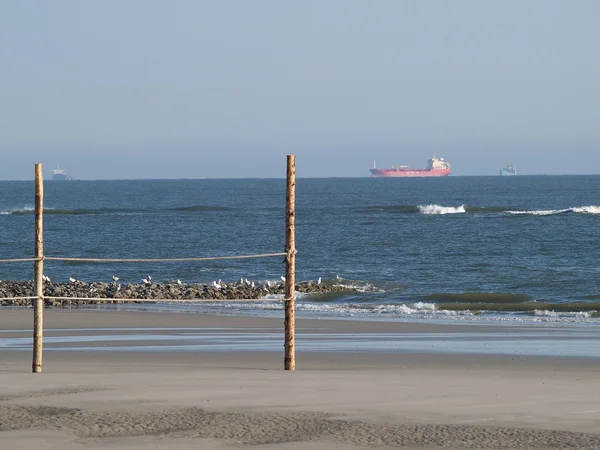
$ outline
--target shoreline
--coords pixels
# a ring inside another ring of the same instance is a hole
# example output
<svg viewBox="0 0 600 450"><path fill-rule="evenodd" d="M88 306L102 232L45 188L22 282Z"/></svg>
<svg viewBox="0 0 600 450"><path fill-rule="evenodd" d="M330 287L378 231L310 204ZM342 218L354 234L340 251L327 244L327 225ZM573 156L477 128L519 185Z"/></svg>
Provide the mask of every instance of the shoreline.
<svg viewBox="0 0 600 450"><path fill-rule="evenodd" d="M388 340L397 335L426 340L436 336L456 342L486 335L502 341L508 335L522 340L537 334L539 327L468 324L440 324L302 319L297 320L297 371L283 371L283 318L267 318L123 311L45 310L44 373L31 375L31 349L6 350L6 342L16 338L31 342L32 310L0 310L0 438L7 448L29 448L42 442L50 449L63 448L105 450L117 448L141 449L153 446L175 449L239 449L251 445L258 450L315 448L327 450L386 448L490 449L571 448L600 449L600 395L596 389L600 380L600 359L544 356L410 352L345 351L301 350L300 344L316 334L318 347L328 343ZM545 338L554 345L558 341L576 339L551 326ZM255 339L276 341L276 350L257 348ZM172 351L173 345L183 345L187 350ZM209 349L214 344L227 344L226 348ZM78 348L67 350L78 339Z"/></svg>
<svg viewBox="0 0 600 450"><path fill-rule="evenodd" d="M401 299L386 296L386 291L362 281L319 280L300 282L295 284L297 313L306 315L351 318L360 320L375 319L378 315L387 316L382 319L405 319L485 321L600 323L600 301L559 302L537 301L528 295L516 293L486 292L436 293ZM179 280L155 282L149 277L141 284L119 283L119 278L115 277L113 282L85 282L73 279L66 283L47 280L44 284L44 303L46 307L70 308L75 307L112 307L116 309L192 310L200 306L212 314L220 314L220 310L235 307L234 313L259 316L276 314L282 307L280 303L284 296L284 285L281 281L265 280L253 281L243 278L235 282L214 281L210 284L196 283L183 283ZM33 281L22 281L0 280L0 307L27 307L31 305L33 292Z"/></svg>
<svg viewBox="0 0 600 450"><path fill-rule="evenodd" d="M411 354L500 357L581 358L600 361L600 329L589 324L473 322L424 320L369 320L296 316L297 352L330 353L372 353L406 355ZM84 349L89 351L148 352L230 352L240 350L251 352L277 352L281 348L283 337L283 317L227 314L216 314L212 312L134 311L130 310L84 309L78 307L69 309L46 308L44 312L44 350L49 351L78 351ZM0 352L27 351L31 350L32 308L1 308L0 313Z"/></svg>

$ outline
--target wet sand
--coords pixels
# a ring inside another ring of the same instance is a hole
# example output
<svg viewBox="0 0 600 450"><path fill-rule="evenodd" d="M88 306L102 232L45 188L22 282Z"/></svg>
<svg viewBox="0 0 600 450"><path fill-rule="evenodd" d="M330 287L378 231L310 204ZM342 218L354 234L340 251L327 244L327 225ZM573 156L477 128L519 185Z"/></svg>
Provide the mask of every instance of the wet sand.
<svg viewBox="0 0 600 450"><path fill-rule="evenodd" d="M250 446L257 449L478 448L559 448L600 449L600 359L482 354L429 353L425 351L354 351L347 344L342 351L298 351L296 372L282 371L283 359L282 320L244 317L218 317L195 314L48 310L45 314L46 334L43 374L30 374L31 352L21 343L6 348L10 339L30 337L31 310L0 310L0 447L13 449L38 448L55 449L139 449L146 448L193 449L235 449ZM356 342L388 338L396 333L419 337L444 336L477 337L482 333L521 337L532 331L529 327L297 319L298 342L316 332L315 342L348 341L352 335L359 338ZM281 342L281 352L254 345L272 341ZM546 334L559 333L559 340L569 341L569 335L550 328ZM187 335L201 335L202 339L189 341ZM238 330L244 339L229 339ZM253 341L252 334L265 339ZM94 338L84 343L82 336Z"/></svg>

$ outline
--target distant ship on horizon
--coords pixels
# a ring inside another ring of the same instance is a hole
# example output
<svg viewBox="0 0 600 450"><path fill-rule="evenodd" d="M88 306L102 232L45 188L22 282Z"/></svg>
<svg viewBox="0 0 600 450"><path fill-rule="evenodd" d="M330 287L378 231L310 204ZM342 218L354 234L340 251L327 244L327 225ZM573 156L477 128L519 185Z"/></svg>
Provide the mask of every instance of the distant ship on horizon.
<svg viewBox="0 0 600 450"><path fill-rule="evenodd" d="M68 180L72 180L72 177L63 169L61 169L58 165L57 168L52 170L52 180L58 180L63 181Z"/></svg>
<svg viewBox="0 0 600 450"><path fill-rule="evenodd" d="M401 166L384 169L377 168L375 162L370 170L373 177L437 177L450 175L451 170L451 166L449 162L444 160L444 158L438 158L434 155L427 161L429 165L425 168L416 169L408 166Z"/></svg>
<svg viewBox="0 0 600 450"><path fill-rule="evenodd" d="M508 165L499 170L499 175L504 176L516 176L517 174L516 166L514 165Z"/></svg>

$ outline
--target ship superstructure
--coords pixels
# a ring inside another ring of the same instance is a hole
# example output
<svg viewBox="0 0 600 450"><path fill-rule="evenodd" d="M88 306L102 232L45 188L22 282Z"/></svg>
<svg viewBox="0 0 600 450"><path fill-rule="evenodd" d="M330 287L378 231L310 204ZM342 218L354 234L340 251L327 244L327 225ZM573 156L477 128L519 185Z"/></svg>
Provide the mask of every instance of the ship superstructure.
<svg viewBox="0 0 600 450"><path fill-rule="evenodd" d="M383 169L377 168L375 162L370 170L373 177L433 177L446 176L451 173L451 164L443 158L438 158L434 155L428 160L428 164L427 168L418 169L407 166L400 166Z"/></svg>
<svg viewBox="0 0 600 450"><path fill-rule="evenodd" d="M66 180L72 180L72 177L63 169L57 166L57 168L52 170L52 180L59 180L63 181Z"/></svg>
<svg viewBox="0 0 600 450"><path fill-rule="evenodd" d="M516 166L512 165L507 165L499 171L499 174L502 176L513 176L517 175L517 173Z"/></svg>

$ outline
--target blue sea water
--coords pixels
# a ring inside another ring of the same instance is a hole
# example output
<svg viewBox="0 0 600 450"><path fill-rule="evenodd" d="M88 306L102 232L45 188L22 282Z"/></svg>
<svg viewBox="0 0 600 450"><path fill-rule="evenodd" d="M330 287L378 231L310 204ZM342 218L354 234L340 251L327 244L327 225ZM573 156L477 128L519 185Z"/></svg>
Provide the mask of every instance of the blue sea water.
<svg viewBox="0 0 600 450"><path fill-rule="evenodd" d="M419 179L351 178L297 180L297 280L302 281L322 279L361 287L365 291L341 295L301 297L297 309L308 314L327 314L332 316L465 319L595 321L600 305L600 176L495 176ZM44 245L47 256L106 258L158 258L224 256L285 251L285 179L222 179L198 180L45 181ZM54 281L67 281L70 276L85 281L111 281L114 274L124 283L137 283L149 274L158 282L177 279L190 283L208 283L213 280L236 281L243 277L253 280L278 280L285 270L282 257L260 259L165 263L71 263L46 261L45 272ZM0 182L0 259L33 256L34 230L34 181ZM282 305L277 301L260 304L212 305L225 310L251 314L278 311ZM32 263L0 264L0 279L33 279ZM159 308L179 308L170 303Z"/></svg>

